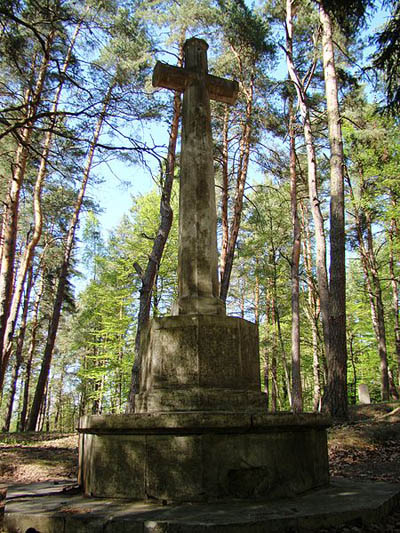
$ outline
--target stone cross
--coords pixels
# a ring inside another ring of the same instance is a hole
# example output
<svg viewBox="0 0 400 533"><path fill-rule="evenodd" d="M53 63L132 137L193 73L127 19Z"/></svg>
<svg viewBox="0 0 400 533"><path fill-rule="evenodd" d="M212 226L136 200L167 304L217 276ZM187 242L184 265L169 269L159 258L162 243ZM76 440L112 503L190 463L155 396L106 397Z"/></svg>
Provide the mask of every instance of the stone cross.
<svg viewBox="0 0 400 533"><path fill-rule="evenodd" d="M217 219L216 214L213 151L211 128L210 99L232 104L236 101L238 90L238 83L208 74L207 53L208 45L203 39L191 38L184 43L184 68L172 66L157 61L153 75L153 86L166 88L183 92L180 176L178 280L178 291L177 314L225 314L224 306L219 296L217 238L216 233Z"/></svg>

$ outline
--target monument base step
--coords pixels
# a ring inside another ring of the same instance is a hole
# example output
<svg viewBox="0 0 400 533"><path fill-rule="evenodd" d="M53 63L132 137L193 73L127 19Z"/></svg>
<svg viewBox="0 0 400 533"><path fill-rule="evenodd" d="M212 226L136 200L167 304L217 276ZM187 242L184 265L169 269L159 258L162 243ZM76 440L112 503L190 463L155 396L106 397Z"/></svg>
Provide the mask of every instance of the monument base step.
<svg viewBox="0 0 400 533"><path fill-rule="evenodd" d="M48 482L47 495L43 483L8 490L2 531L8 533L25 532L30 528L41 533L141 533L202 533L227 532L231 533L292 532L308 532L322 528L337 527L347 524L360 527L377 522L381 524L384 519L400 502L400 485L368 481L356 481L338 478L331 481L329 486L297 497L269 502L254 502L232 501L223 503L166 505L156 504L146 501L141 502L88 498L80 494L64 492Z"/></svg>
<svg viewBox="0 0 400 533"><path fill-rule="evenodd" d="M208 502L228 498L257 499L285 497L326 485L329 480L326 428L329 424L329 418L316 414L282 414L219 412L195 412L143 413L128 415L84 416L80 422L80 483L87 496L135 499L142 500L148 498L168 502Z"/></svg>

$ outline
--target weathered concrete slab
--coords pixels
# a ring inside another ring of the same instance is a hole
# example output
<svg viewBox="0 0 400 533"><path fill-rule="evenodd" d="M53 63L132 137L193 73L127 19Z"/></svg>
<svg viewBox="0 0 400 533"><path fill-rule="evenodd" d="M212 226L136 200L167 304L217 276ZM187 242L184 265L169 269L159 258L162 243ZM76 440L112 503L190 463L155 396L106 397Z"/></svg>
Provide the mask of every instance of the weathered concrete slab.
<svg viewBox="0 0 400 533"><path fill-rule="evenodd" d="M128 415L82 417L80 424L80 483L86 495L103 498L123 498L141 500L148 498L161 501L176 502L208 502L228 498L260 499L292 496L314 488L325 486L329 482L326 431L330 418L314 414L260 414L225 412L208 412L143 413Z"/></svg>
<svg viewBox="0 0 400 533"><path fill-rule="evenodd" d="M329 487L311 492L295 498L256 503L233 501L215 504L199 504L163 505L146 502L135 502L116 500L86 498L79 494L54 493L54 485L49 486L50 495L44 496L42 483L36 496L18 497L7 501L4 519L4 533L24 533L30 526L41 533L163 533L202 533L227 532L232 533L257 532L303 532L324 527L338 526L349 522L359 525L379 522L396 506L400 504L400 486L386 483L334 479ZM35 494L35 486L27 486L21 493Z"/></svg>

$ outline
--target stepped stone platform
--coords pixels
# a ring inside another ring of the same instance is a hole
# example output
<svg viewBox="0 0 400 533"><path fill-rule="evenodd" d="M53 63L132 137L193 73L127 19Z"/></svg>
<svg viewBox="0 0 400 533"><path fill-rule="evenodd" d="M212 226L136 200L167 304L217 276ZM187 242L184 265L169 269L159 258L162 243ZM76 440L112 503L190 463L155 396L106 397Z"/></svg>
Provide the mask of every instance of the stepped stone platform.
<svg viewBox="0 0 400 533"><path fill-rule="evenodd" d="M208 502L226 498L258 499L291 496L329 483L326 432L330 418L310 413L295 415L288 413L277 414L191 411L193 412L143 413L128 415L85 416L80 423L80 477L79 482L87 496L119 498L152 499L169 502Z"/></svg>
<svg viewBox="0 0 400 533"><path fill-rule="evenodd" d="M209 502L227 498L259 499L289 496L326 485L329 480L326 429L330 424L330 418L319 414L306 413L295 415L291 413L271 414L266 412L265 395L261 392L257 326L243 319L214 315L184 315L152 319L142 334L140 384L133 414L84 416L80 419L79 482L85 495L103 498L153 499L162 502Z"/></svg>
<svg viewBox="0 0 400 533"><path fill-rule="evenodd" d="M208 504L204 503L169 505L147 501L128 501L108 499L87 498L74 489L68 490L69 481L64 484L39 483L31 485L10 487L7 496L2 533L24 533L29 530L44 533L205 533L226 533L305 532L347 524L360 527L367 524L378 523L396 506L400 505L400 486L392 484L342 479L332 479L328 487L311 491L301 496L271 501L246 502L237 500Z"/></svg>

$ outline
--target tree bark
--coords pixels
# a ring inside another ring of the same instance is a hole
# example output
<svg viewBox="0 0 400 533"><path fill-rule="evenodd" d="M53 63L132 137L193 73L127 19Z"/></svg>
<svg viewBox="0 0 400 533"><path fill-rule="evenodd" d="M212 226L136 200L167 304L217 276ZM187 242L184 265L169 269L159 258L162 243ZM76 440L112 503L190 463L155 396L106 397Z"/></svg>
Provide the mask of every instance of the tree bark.
<svg viewBox="0 0 400 533"><path fill-rule="evenodd" d="M42 271L42 276L36 298L33 307L31 321L31 339L26 359L25 376L23 392L23 399L20 417L18 424L18 431L23 431L25 430L29 399L29 392L31 376L32 362L36 347L36 337L39 326L39 309L44 289L44 274Z"/></svg>
<svg viewBox="0 0 400 533"><path fill-rule="evenodd" d="M254 74L250 80L249 87L245 90L246 102L246 113L244 123L242 129L242 134L240 144L240 153L237 174L235 196L233 208L233 213L229 231L229 238L224 257L221 257L220 271L220 297L224 303L227 298L232 270L236 244L239 232L243 207L243 202L249 162L250 154L251 120L253 108L254 88Z"/></svg>
<svg viewBox="0 0 400 533"><path fill-rule="evenodd" d="M33 285L33 265L31 265L29 269L28 278L26 284L22 315L21 318L21 322L15 350L15 363L11 380L11 389L7 407L7 413L3 429L3 431L9 432L12 415L14 400L16 391L16 387L19 375L19 371L23 360L22 352L27 324L28 311L29 307L31 290Z"/></svg>
<svg viewBox="0 0 400 533"><path fill-rule="evenodd" d="M220 261L220 267L221 273L226 262L229 240L228 209L229 187L228 149L229 143L228 144L229 107L225 105L225 110L223 126L222 139L223 146L222 149L222 183L221 206L222 239Z"/></svg>
<svg viewBox="0 0 400 533"><path fill-rule="evenodd" d="M272 340L270 364L271 386L271 412L276 412L277 410L279 398L278 375L277 372L277 331L275 313L275 304L272 300L271 305L271 318Z"/></svg>
<svg viewBox="0 0 400 533"><path fill-rule="evenodd" d="M392 304L394 319L394 331L396 355L397 360L398 378L398 382L400 386L400 334L399 311L399 293L397 277L395 274L394 265L394 238L395 234L398 234L397 223L394 219L391 219L389 234L390 247L389 264L389 269L391 282L392 294Z"/></svg>
<svg viewBox="0 0 400 533"><path fill-rule="evenodd" d="M326 406L331 416L345 420L348 416L347 380L346 310L345 242L344 184L344 165L343 144L338 97L338 89L335 62L331 18L320 3L319 11L322 28L322 45L324 74L330 149L330 269L329 292L329 332L330 336L328 356L328 381L325 393Z"/></svg>
<svg viewBox="0 0 400 533"><path fill-rule="evenodd" d="M310 206L314 224L315 231L316 251L316 267L319 295L325 354L329 361L329 290L326 259L326 243L324 226L324 222L321 211L317 180L317 173L316 156L310 115L306 97L306 84L305 80L301 80L294 64L293 57L289 48L286 52L287 66L290 78L296 90L298 102L303 124L303 128L306 145L308 176L308 186ZM286 7L287 12L286 17L286 26L287 40L292 42L293 34L292 11L293 0L287 0Z"/></svg>
<svg viewBox="0 0 400 533"><path fill-rule="evenodd" d="M270 394L269 365L269 356L268 351L266 348L264 351L263 379L264 388L264 392L266 400L266 407L267 411L269 408L270 398Z"/></svg>
<svg viewBox="0 0 400 533"><path fill-rule="evenodd" d="M377 337L380 362L381 380L381 391L382 401L388 401L390 394L388 364L387 352L386 333L383 299L381 286L373 243L371 220L367 216L367 245L369 260L369 265L373 284L374 298L376 309L376 316L377 322L375 329Z"/></svg>
<svg viewBox="0 0 400 533"><path fill-rule="evenodd" d="M297 207L297 184L296 161L295 131L294 126L295 120L293 106L293 99L289 95L289 114L290 164L289 170L290 174L290 186L291 208L293 238L292 245L291 268L291 294L292 328L291 332L292 348L292 408L294 412L301 412L303 407L300 355L300 318L299 291L300 287L299 272L299 266L301 246L301 230ZM292 45L288 42L288 48Z"/></svg>
<svg viewBox="0 0 400 533"><path fill-rule="evenodd" d="M82 205L93 162L95 152L110 101L115 82L112 82L104 98L102 108L95 129L88 153L80 189L78 194L65 243L63 259L58 280L51 318L49 326L47 339L42 362L28 423L28 431L35 431L48 379L51 362L62 308L72 252L75 242L75 235Z"/></svg>
<svg viewBox="0 0 400 533"><path fill-rule="evenodd" d="M305 237L303 241L303 248L304 266L306 275L308 298L307 316L311 326L312 336L313 368L313 410L316 411L320 410L321 402L321 376L319 352L319 340L318 327L319 307L318 296L313 275L311 248L311 240L309 226L305 211L304 205L300 202L302 217L303 232Z"/></svg>
<svg viewBox="0 0 400 533"><path fill-rule="evenodd" d="M254 305L254 316L255 322L258 326L260 322L260 281L258 273L259 263L259 258L257 257L255 261L256 261L256 270L257 270L255 278L255 284Z"/></svg>

